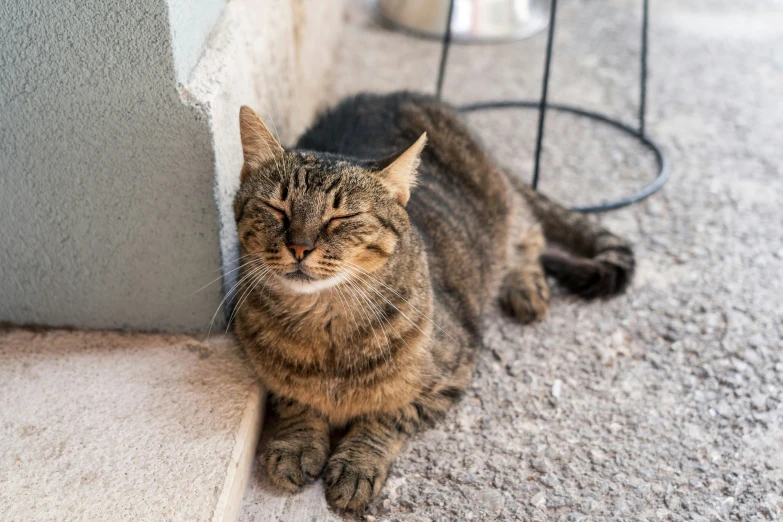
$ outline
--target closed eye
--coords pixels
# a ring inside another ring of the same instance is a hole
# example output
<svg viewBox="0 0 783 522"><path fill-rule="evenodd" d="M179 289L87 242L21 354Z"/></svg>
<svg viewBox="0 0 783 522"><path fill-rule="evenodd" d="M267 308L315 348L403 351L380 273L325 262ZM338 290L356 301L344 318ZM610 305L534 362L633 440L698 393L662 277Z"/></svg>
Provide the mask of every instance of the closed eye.
<svg viewBox="0 0 783 522"><path fill-rule="evenodd" d="M284 228L288 228L289 224L289 219L284 209L282 209L271 204L266 202L262 202L265 207L273 213L278 221L281 222Z"/></svg>
<svg viewBox="0 0 783 522"><path fill-rule="evenodd" d="M341 220L345 220L359 216L365 213L363 212L357 212L357 213L341 215L335 216L330 219L328 223L328 224L332 224Z"/></svg>
<svg viewBox="0 0 783 522"><path fill-rule="evenodd" d="M264 206L273 211L277 213L281 216L285 216L286 215L285 210L284 210L266 202L263 202Z"/></svg>

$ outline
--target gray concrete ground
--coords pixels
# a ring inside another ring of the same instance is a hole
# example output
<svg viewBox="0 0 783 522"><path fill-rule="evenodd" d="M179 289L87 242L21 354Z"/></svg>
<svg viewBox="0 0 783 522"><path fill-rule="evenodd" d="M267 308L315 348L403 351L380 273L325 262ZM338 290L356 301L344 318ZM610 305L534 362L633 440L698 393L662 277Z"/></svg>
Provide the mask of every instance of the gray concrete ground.
<svg viewBox="0 0 783 522"><path fill-rule="evenodd" d="M783 125L783 6L779 1L664 0L652 2L649 131L664 147L673 162L672 180L661 193L645 203L600 217L607 225L634 240L640 267L628 294L608 302L586 303L558 293L544 323L522 328L498 314L491 317L486 345L471 389L443 424L418 436L401 455L370 515L378 520L774 520L783 518L783 319L783 233L780 129ZM562 3L551 88L552 98L634 121L638 67L640 2L577 0ZM631 140L608 128L568 116L553 115L548 122L541 189L565 201L586 203L628 192L653 175L652 157ZM383 30L361 9L353 8L341 56L335 97L360 90L433 89L438 57L438 45ZM455 103L509 97L536 98L540 77L544 36L501 46L454 47L449 66L444 96ZM530 177L536 114L508 112L470 117L476 128L503 162ZM268 494L256 483L246 498L242 520L252 520ZM321 496L316 485L301 498Z"/></svg>

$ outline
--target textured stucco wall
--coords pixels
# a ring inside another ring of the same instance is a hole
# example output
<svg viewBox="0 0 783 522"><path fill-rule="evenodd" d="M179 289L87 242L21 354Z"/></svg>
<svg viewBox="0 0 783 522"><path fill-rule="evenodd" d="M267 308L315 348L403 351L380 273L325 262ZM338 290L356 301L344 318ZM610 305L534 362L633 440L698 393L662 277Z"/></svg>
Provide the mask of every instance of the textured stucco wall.
<svg viewBox="0 0 783 522"><path fill-rule="evenodd" d="M52 1L4 0L0 5L0 71L0 225L0 321L95 327L177 330L200 330L219 304L219 289L211 287L193 297L186 297L220 265L217 216L213 195L213 155L207 122L198 111L181 104L177 91L165 0L123 0L109 6L103 0Z"/></svg>
<svg viewBox="0 0 783 522"><path fill-rule="evenodd" d="M222 248L227 261L235 249L234 225L225 210L236 186L241 158L236 120L239 104L274 107L276 123L289 131L288 139L310 119L317 95L333 59L334 41L340 25L341 2L309 0L231 0L206 41L214 9L223 0L171 1L171 24L166 0L120 0L110 3L99 0L0 1L0 291L0 321L86 327L203 332L222 299L219 283L189 295L220 274ZM298 86L305 81L317 81L315 92ZM184 77L191 78L190 89L178 86ZM313 42L327 34L323 47ZM309 7L318 19L302 13ZM200 55L205 64L191 64ZM209 13L187 12L202 7Z"/></svg>

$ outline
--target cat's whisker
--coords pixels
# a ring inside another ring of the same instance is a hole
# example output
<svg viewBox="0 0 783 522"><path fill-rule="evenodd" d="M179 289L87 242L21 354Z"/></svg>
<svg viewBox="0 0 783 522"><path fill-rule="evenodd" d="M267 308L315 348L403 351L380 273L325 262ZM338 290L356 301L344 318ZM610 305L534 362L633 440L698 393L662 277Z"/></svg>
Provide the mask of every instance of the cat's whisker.
<svg viewBox="0 0 783 522"><path fill-rule="evenodd" d="M378 346L378 348L383 355L383 349L378 338L376 330L373 326L373 322L366 310L360 306L359 310L364 313L364 314L367 319L369 328L372 332ZM347 278L345 281L348 283L350 288L353 288L352 292L353 291L357 297L361 298L357 289L354 282ZM385 359L385 353L384 355L384 361Z"/></svg>
<svg viewBox="0 0 783 522"><path fill-rule="evenodd" d="M253 274L254 274L256 270L263 269L263 266L252 268L249 273L244 275L225 295L219 304L215 311L209 324L209 327L205 338L208 339L211 334L211 331L218 313L223 305L236 289Z"/></svg>
<svg viewBox="0 0 783 522"><path fill-rule="evenodd" d="M335 288L339 292L343 299L344 305L346 310L350 312L352 318L355 326L358 331L359 325L353 312L353 308L347 305L347 296L343 295L342 290L341 291L338 285L332 288ZM353 366L349 366L349 371L352 376L353 372ZM348 290L347 288L346 286L346 290Z"/></svg>
<svg viewBox="0 0 783 522"><path fill-rule="evenodd" d="M243 258L250 256L255 255L254 251L253 253L248 253L233 259L227 261L223 263L217 268L204 273L205 277L207 275L211 276L216 272L221 271L229 267L233 263L237 262Z"/></svg>
<svg viewBox="0 0 783 522"><path fill-rule="evenodd" d="M237 301L237 303L234 307L228 321L229 325L233 319L241 303L248 294L251 287L251 285L247 283L247 287ZM253 281L257 280L262 277L263 277L271 272L271 270L268 266L264 266L260 271L256 270L252 277ZM237 293L238 294L243 290L238 290Z"/></svg>
<svg viewBox="0 0 783 522"><path fill-rule="evenodd" d="M332 292L337 292L338 299L339 299L343 307L343 311L346 318L347 319L348 310L348 306L347 303L341 293L340 290L339 286L334 286L329 288L330 294L334 293Z"/></svg>
<svg viewBox="0 0 783 522"><path fill-rule="evenodd" d="M431 341L434 340L423 330L409 317L377 289L368 283L360 277L358 272L354 272L354 275L359 279L366 284L368 288L374 292L383 299L391 306L395 309L405 318L417 329L426 337Z"/></svg>
<svg viewBox="0 0 783 522"><path fill-rule="evenodd" d="M337 292L338 299L340 300L343 307L343 315L345 320L348 321L348 314L349 312L347 303L344 298L340 289L339 286L334 286L329 288L330 294ZM341 331L343 341L344 343L347 338L344 331ZM355 326L355 319L352 325Z"/></svg>
<svg viewBox="0 0 783 522"><path fill-rule="evenodd" d="M335 286L331 288L333 288L337 291L343 303L344 311L347 320L347 314L350 313L351 319L353 322L353 326L358 329L358 323L355 316L352 307L348 306L347 297L343 293L339 286Z"/></svg>
<svg viewBox="0 0 783 522"><path fill-rule="evenodd" d="M456 342L456 340L442 328L438 325L430 318L392 288L384 283L383 281L373 274L367 271L363 268L350 262L345 260L346 265L359 271L364 275L372 279L380 284L405 302L415 311L421 315L448 337L452 340Z"/></svg>
<svg viewBox="0 0 783 522"><path fill-rule="evenodd" d="M217 281L223 279L227 275L237 271L246 266L249 266L258 262L262 262L261 258L256 260L252 260L242 264L231 270L222 274L208 283L192 293L184 297L190 297L203 290L211 285ZM216 269L221 271L222 268ZM250 253L246 255L251 255Z"/></svg>
<svg viewBox="0 0 783 522"><path fill-rule="evenodd" d="M233 263L237 262L246 257L251 256L256 254L251 252L230 260L229 260L222 264L217 268L209 272L210 275L227 268Z"/></svg>
<svg viewBox="0 0 783 522"><path fill-rule="evenodd" d="M359 300L357 292L350 285L346 285L345 289L351 297L353 303L352 310L357 308L359 312L358 314L361 319L362 312L364 312L365 316L370 323L368 326L372 332L375 337L376 333L372 327L371 321L366 313L363 309ZM355 356L351 366L356 367L356 359L359 358ZM361 329L361 325L363 321L357 321L358 329ZM381 350L380 344L376 336L376 343Z"/></svg>
<svg viewBox="0 0 783 522"><path fill-rule="evenodd" d="M376 310L377 315L379 315L394 332L400 340L407 345L407 342L403 336L399 332L392 324L387 315L380 307L377 303L371 301L372 308Z"/></svg>
<svg viewBox="0 0 783 522"><path fill-rule="evenodd" d="M350 285L354 287L358 295L363 298L373 312L377 319L379 319L379 323L384 333L389 358L391 357L391 349L389 339L381 319L372 307L372 302L367 295L354 281L347 277L346 282ZM389 360L386 353L383 352L383 348L380 346L380 342L378 342L378 347L382 355L387 366L389 365ZM370 327L373 331L373 335L376 336L376 341L378 341L376 333L371 320L369 314L365 314L370 322Z"/></svg>
<svg viewBox="0 0 783 522"><path fill-rule="evenodd" d="M248 288L235 306L227 322L226 331L225 329L224 335L226 335L236 315L240 308L243 303L252 292L256 286L260 283L262 279L267 279L272 271L267 268L263 271L261 273L254 277L253 283Z"/></svg>
<svg viewBox="0 0 783 522"><path fill-rule="evenodd" d="M240 293L244 291L253 279L254 277L263 272L269 269L262 264L251 267L246 274L242 276L238 282L234 286L227 294L233 293L234 298L236 301Z"/></svg>
<svg viewBox="0 0 783 522"><path fill-rule="evenodd" d="M237 262L244 258L255 255L257 254L254 252L249 252L247 253L239 256L233 259L229 260L225 263L219 268L215 270L215 271L223 269L227 265L231 263Z"/></svg>
<svg viewBox="0 0 783 522"><path fill-rule="evenodd" d="M270 272L270 277L267 277L264 282L264 284L261 290L261 293L263 293L266 289L268 283L271 278L274 277L274 274L271 270Z"/></svg>
<svg viewBox="0 0 783 522"><path fill-rule="evenodd" d="M382 310L379 310L377 306L370 297L368 293L357 285L357 289L364 299L377 319L385 337L387 350L387 354L384 354L384 360L388 368L391 358L391 347L388 332L385 327L383 321L385 320L394 331L399 335L385 316ZM388 358L385 356L388 355Z"/></svg>
<svg viewBox="0 0 783 522"><path fill-rule="evenodd" d="M378 305L378 304L370 300L370 304L373 309L376 310L376 314L383 319L384 319L389 326L407 346L407 342L404 338L399 332L392 324L387 315ZM369 285L366 282L357 278L359 280L365 285ZM362 292L369 296L366 291Z"/></svg>

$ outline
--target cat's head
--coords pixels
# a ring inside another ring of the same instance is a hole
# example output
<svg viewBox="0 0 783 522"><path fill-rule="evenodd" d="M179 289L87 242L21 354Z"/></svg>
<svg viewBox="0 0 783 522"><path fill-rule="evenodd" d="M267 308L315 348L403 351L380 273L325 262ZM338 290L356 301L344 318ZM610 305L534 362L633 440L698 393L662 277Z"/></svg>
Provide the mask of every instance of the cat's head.
<svg viewBox="0 0 783 522"><path fill-rule="evenodd" d="M248 106L240 109L240 131L244 157L240 188L233 203L243 257L239 262L248 263L248 269L267 273L285 288L295 292L310 293L336 285L349 276L373 273L388 261L409 229L409 221L405 208L415 181L421 151L427 139L425 134L406 150L385 159L364 162L324 153L284 150L260 118Z"/></svg>

